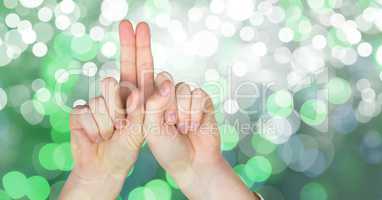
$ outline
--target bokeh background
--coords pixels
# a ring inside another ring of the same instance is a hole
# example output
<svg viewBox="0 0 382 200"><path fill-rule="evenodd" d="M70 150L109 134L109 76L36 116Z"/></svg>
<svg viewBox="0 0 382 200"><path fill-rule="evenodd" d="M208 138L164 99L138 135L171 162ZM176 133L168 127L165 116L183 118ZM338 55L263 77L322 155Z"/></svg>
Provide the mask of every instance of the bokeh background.
<svg viewBox="0 0 382 200"><path fill-rule="evenodd" d="M266 200L326 200L355 199L382 200L382 156L381 113L382 95L381 91L382 67L382 0L189 0L185 1L159 0L0 0L0 200L19 199L56 199L73 165L69 144L70 136L68 121L70 108L86 101L97 94L99 81L106 76L119 77L119 56L118 23L121 19L129 19L136 23L143 20L149 23L152 30L155 65L157 71L167 70L179 81L186 81L209 92L213 98L222 138L222 150L225 157L249 188L262 194ZM157 163L148 148L144 144L138 161L126 181L120 199L138 200L149 199L186 199L169 176Z"/></svg>

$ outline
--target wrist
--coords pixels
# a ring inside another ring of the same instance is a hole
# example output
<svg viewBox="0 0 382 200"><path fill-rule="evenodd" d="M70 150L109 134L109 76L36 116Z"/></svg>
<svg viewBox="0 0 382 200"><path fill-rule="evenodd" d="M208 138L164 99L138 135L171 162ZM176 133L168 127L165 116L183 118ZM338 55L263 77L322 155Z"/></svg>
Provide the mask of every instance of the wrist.
<svg viewBox="0 0 382 200"><path fill-rule="evenodd" d="M117 198L123 186L125 179L126 175L105 174L95 177L81 176L84 174L79 173L75 168L71 173L61 193L60 200L89 199L113 199Z"/></svg>
<svg viewBox="0 0 382 200"><path fill-rule="evenodd" d="M217 199L221 200L222 199L257 199L253 193L249 190L241 180L234 172L231 167L224 159L222 156L218 156L213 159L204 162L196 160L192 167L190 169L186 170L184 174L179 175L175 175L174 179L178 184L178 185L185 195L190 199L197 199L195 200L204 199L213 200ZM223 192L221 191L230 191L230 193Z"/></svg>

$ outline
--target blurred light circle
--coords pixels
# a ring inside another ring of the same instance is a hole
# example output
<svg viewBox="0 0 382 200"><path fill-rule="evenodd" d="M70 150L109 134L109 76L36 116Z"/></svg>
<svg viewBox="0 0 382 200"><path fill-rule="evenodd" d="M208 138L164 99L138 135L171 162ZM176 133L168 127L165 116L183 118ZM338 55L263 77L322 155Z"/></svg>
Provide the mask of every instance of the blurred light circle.
<svg viewBox="0 0 382 200"><path fill-rule="evenodd" d="M38 100L42 102L46 102L50 100L51 96L51 92L46 88L41 88L36 92L36 96Z"/></svg>
<svg viewBox="0 0 382 200"><path fill-rule="evenodd" d="M36 40L40 42L47 43L51 40L54 35L54 31L55 31L53 26L49 23L42 22L34 25L33 29L35 30L37 37L37 39Z"/></svg>
<svg viewBox="0 0 382 200"><path fill-rule="evenodd" d="M22 115L27 122L32 125L36 125L42 122L42 121L44 117L41 113L40 108L36 108L34 103L32 100L28 100L21 105L20 110Z"/></svg>
<svg viewBox="0 0 382 200"><path fill-rule="evenodd" d="M228 124L224 124L220 126L219 127L221 139L221 150L224 151L228 151L234 149L237 145L239 141L239 134L235 127L232 126Z"/></svg>
<svg viewBox="0 0 382 200"><path fill-rule="evenodd" d="M90 35L91 39L93 39L95 41L102 41L104 37L105 33L104 29L102 27L98 26L94 26L94 27L90 29Z"/></svg>
<svg viewBox="0 0 382 200"><path fill-rule="evenodd" d="M248 67L246 63L241 61L238 61L233 64L232 69L233 72L236 76L241 77L247 74L248 70Z"/></svg>
<svg viewBox="0 0 382 200"><path fill-rule="evenodd" d="M12 60L11 59L7 54L7 47L4 45L0 45L0 67L8 65Z"/></svg>
<svg viewBox="0 0 382 200"><path fill-rule="evenodd" d="M135 200L145 200L145 187L137 187L135 188L131 191L130 191L128 195L128 199Z"/></svg>
<svg viewBox="0 0 382 200"><path fill-rule="evenodd" d="M282 144L278 150L278 152L283 161L287 164L289 168L295 171L299 172L303 172L307 170L312 167L317 158L319 153L317 140L311 136L304 134L296 134L291 137L287 143Z"/></svg>
<svg viewBox="0 0 382 200"><path fill-rule="evenodd" d="M284 118L278 117L263 117L258 120L258 124L257 125L259 129L260 133L260 135L271 142L275 144L281 144L287 142L292 135L293 133L292 126L288 120Z"/></svg>
<svg viewBox="0 0 382 200"><path fill-rule="evenodd" d="M27 44L31 44L35 42L37 38L37 36L36 32L32 29L27 29L29 30L26 30L22 32L21 31L22 40Z"/></svg>
<svg viewBox="0 0 382 200"><path fill-rule="evenodd" d="M261 42L257 42L252 45L252 50L255 56L260 57L262 57L266 55L268 50L267 51L267 47L265 43Z"/></svg>
<svg viewBox="0 0 382 200"><path fill-rule="evenodd" d="M273 6L270 13L267 16L269 21L275 24L281 23L284 19L285 17L285 13L284 9L281 9L283 8L277 6Z"/></svg>
<svg viewBox="0 0 382 200"><path fill-rule="evenodd" d="M53 160L58 169L64 171L69 171L73 168L73 164L74 162L72 156L71 147L69 142L64 142L66 143L62 143L55 148L53 154Z"/></svg>
<svg viewBox="0 0 382 200"><path fill-rule="evenodd" d="M325 0L308 0L307 3L311 9L312 8L313 10L317 10L323 7L325 2L323 1Z"/></svg>
<svg viewBox="0 0 382 200"><path fill-rule="evenodd" d="M55 73L54 75L56 80L58 83L62 83L66 82L69 78L69 72L65 69L58 69Z"/></svg>
<svg viewBox="0 0 382 200"><path fill-rule="evenodd" d="M327 105L322 101L320 100L308 100L301 106L300 111L300 116L301 118L306 124L314 126L321 124L326 120L328 111Z"/></svg>
<svg viewBox="0 0 382 200"><path fill-rule="evenodd" d="M264 138L259 134L257 133L253 133L251 140L252 147L255 149L256 153L257 154L261 154L266 155L271 153L277 148L276 144L275 144Z"/></svg>
<svg viewBox="0 0 382 200"><path fill-rule="evenodd" d="M249 159L245 165L244 170L249 179L254 182L263 182L265 181L271 176L272 172L272 166L268 159L262 156L255 156L250 159Z"/></svg>
<svg viewBox="0 0 382 200"><path fill-rule="evenodd" d="M208 15L210 16L207 16L205 23L206 27L211 30L215 30L218 29L221 23L221 21L218 16L212 15Z"/></svg>
<svg viewBox="0 0 382 200"><path fill-rule="evenodd" d="M365 89L366 88L370 88L371 86L370 81L368 79L362 78L363 79L359 79L356 83L356 86L359 91L361 91Z"/></svg>
<svg viewBox="0 0 382 200"><path fill-rule="evenodd" d="M359 44L357 48L357 51L360 57L367 57L371 55L373 50L373 47L369 44L371 43L365 42L363 42Z"/></svg>
<svg viewBox="0 0 382 200"><path fill-rule="evenodd" d="M236 30L235 26L232 23L228 22L223 22L220 29L221 33L224 37L231 37L235 34Z"/></svg>
<svg viewBox="0 0 382 200"><path fill-rule="evenodd" d="M55 20L55 24L57 28L57 29L62 30L66 30L71 25L71 21L69 17L65 15L61 15L57 16Z"/></svg>
<svg viewBox="0 0 382 200"><path fill-rule="evenodd" d="M305 185L304 185L300 192L300 199L303 200L326 200L328 199L328 195L325 188L320 184L315 182L311 182Z"/></svg>
<svg viewBox="0 0 382 200"><path fill-rule="evenodd" d="M278 47L278 48L274 50L274 57L275 61L281 64L286 64L290 62L291 60L292 54L290 50L288 49L290 48L284 47Z"/></svg>
<svg viewBox="0 0 382 200"><path fill-rule="evenodd" d="M33 176L27 179L27 181L28 187L26 192L26 196L30 199L32 200L47 199L50 193L50 186L47 180L44 178L40 176Z"/></svg>
<svg viewBox="0 0 382 200"><path fill-rule="evenodd" d="M360 151L363 158L367 163L372 164L378 164L382 162L382 137L380 133L376 131L369 131L363 136L360 147Z"/></svg>
<svg viewBox="0 0 382 200"><path fill-rule="evenodd" d="M240 31L240 37L242 40L247 42L252 40L254 38L255 34L254 30L250 26L247 26L243 27Z"/></svg>
<svg viewBox="0 0 382 200"><path fill-rule="evenodd" d="M17 27L19 22L20 22L20 18L17 14L13 13L8 14L5 18L5 24L10 28L15 28Z"/></svg>
<svg viewBox="0 0 382 200"><path fill-rule="evenodd" d="M21 33L25 31L30 31L28 30L32 29L32 25L30 21L26 20L24 20L20 21L17 25L17 30Z"/></svg>
<svg viewBox="0 0 382 200"><path fill-rule="evenodd" d="M172 192L171 188L170 187L167 182L164 181L159 179L155 179L153 180L152 180L145 185L145 189L150 190L155 197L159 197L163 200L171 200ZM147 199L151 199L149 198L144 198ZM146 193L145 191L145 195L146 197ZM151 196L150 194L149 196ZM153 198L155 199L157 198Z"/></svg>
<svg viewBox="0 0 382 200"><path fill-rule="evenodd" d="M52 10L48 7L41 7L43 8L39 9L38 13L38 17L40 21L45 22L47 22L51 20L53 16L53 14Z"/></svg>
<svg viewBox="0 0 382 200"><path fill-rule="evenodd" d="M356 51L352 48L347 48L345 49L344 50L344 54L342 58L340 58L343 64L347 65L351 65L355 64L358 58L358 55Z"/></svg>
<svg viewBox="0 0 382 200"><path fill-rule="evenodd" d="M280 40L281 41L285 43L288 43L292 41L294 37L294 31L288 27L283 27L285 28L280 29L278 36Z"/></svg>
<svg viewBox="0 0 382 200"><path fill-rule="evenodd" d="M11 198L18 199L24 196L26 193L28 189L28 185L26 176L22 173L18 171L10 171L3 176L2 181L4 189Z"/></svg>
<svg viewBox="0 0 382 200"><path fill-rule="evenodd" d="M217 14L222 14L220 13L224 12L225 6L225 1L223 0L212 0L210 4L210 7L209 7L212 13Z"/></svg>
<svg viewBox="0 0 382 200"><path fill-rule="evenodd" d="M224 111L229 114L233 114L239 111L239 106L236 100L232 99L227 99L224 103Z"/></svg>
<svg viewBox="0 0 382 200"><path fill-rule="evenodd" d="M162 28L167 28L170 23L171 19L171 17L166 13L162 13L160 14L155 17L155 21L158 26Z"/></svg>
<svg viewBox="0 0 382 200"><path fill-rule="evenodd" d="M18 3L18 0L4 0L3 3L5 7L9 9L13 9L17 7Z"/></svg>
<svg viewBox="0 0 382 200"><path fill-rule="evenodd" d="M276 117L286 117L290 115L292 113L293 109L293 97L288 90L279 90L268 97L267 102L267 110L270 115Z"/></svg>
<svg viewBox="0 0 382 200"><path fill-rule="evenodd" d="M85 63L82 67L82 71L84 75L91 77L95 76L95 73L96 75L98 69L96 64L93 62L89 62Z"/></svg>
<svg viewBox="0 0 382 200"><path fill-rule="evenodd" d="M344 106L339 106L334 110L330 116L332 122L331 125L334 125L337 132L340 133L344 134L349 133L355 129L357 127L358 123L353 109L352 106L348 105L342 105Z"/></svg>
<svg viewBox="0 0 382 200"><path fill-rule="evenodd" d="M76 4L71 0L65 0L61 1L59 5L60 9L63 12L61 13L68 14L69 14L73 12L75 8Z"/></svg>
<svg viewBox="0 0 382 200"><path fill-rule="evenodd" d="M361 91L361 96L363 100L369 102L373 102L375 101L376 95L375 91L371 88L366 88Z"/></svg>
<svg viewBox="0 0 382 200"><path fill-rule="evenodd" d="M193 36L192 41L192 48L194 53L199 56L206 57L212 56L217 50L218 48L219 43L217 37L212 32L206 31L200 31Z"/></svg>
<svg viewBox="0 0 382 200"><path fill-rule="evenodd" d="M33 81L31 85L32 89L35 91L39 90L41 88L46 86L44 85L46 85L44 80L42 79L37 79L33 80Z"/></svg>
<svg viewBox="0 0 382 200"><path fill-rule="evenodd" d="M127 15L128 11L128 5L127 1L123 0L104 0L101 5L101 8L102 16L106 19L111 22L119 21L121 20Z"/></svg>
<svg viewBox="0 0 382 200"><path fill-rule="evenodd" d="M218 81L220 77L219 72L215 69L207 69L205 72L205 80L208 81Z"/></svg>
<svg viewBox="0 0 382 200"><path fill-rule="evenodd" d="M42 42L38 42L34 44L32 50L33 54L37 57L42 57L46 55L48 51L48 48L46 44Z"/></svg>
<svg viewBox="0 0 382 200"><path fill-rule="evenodd" d="M254 0L227 0L226 3L226 11L228 16L232 19L238 21L243 21L251 17L252 14L254 10L255 2Z"/></svg>
<svg viewBox="0 0 382 200"><path fill-rule="evenodd" d="M258 26L262 25L264 21L264 17L262 13L260 12L256 12L257 11L253 12L253 13L249 20L250 20L250 23L254 26Z"/></svg>
<svg viewBox="0 0 382 200"><path fill-rule="evenodd" d="M337 78L333 78L328 82L327 86L328 92L328 100L330 103L337 104L342 104L348 101L350 98L352 94L352 90L350 85L346 80L339 78L335 77Z"/></svg>
<svg viewBox="0 0 382 200"><path fill-rule="evenodd" d="M326 38L322 35L317 35L315 36L314 36L312 40L312 44L313 48L318 49L316 50L321 50L325 48L327 44L327 42Z"/></svg>
<svg viewBox="0 0 382 200"><path fill-rule="evenodd" d="M104 43L101 49L102 54L106 57L109 58L110 58L116 55L117 51L117 49L116 45L112 42L108 42Z"/></svg>
<svg viewBox="0 0 382 200"><path fill-rule="evenodd" d="M192 22L197 22L201 20L204 14L204 12L203 8L199 7L192 7L188 12L188 19Z"/></svg>
<svg viewBox="0 0 382 200"><path fill-rule="evenodd" d="M57 170L58 168L55 162L54 161L54 154L55 150L58 146L58 144L54 143L48 143L41 147L41 148L39 151L39 161L42 167L43 167L48 170Z"/></svg>
<svg viewBox="0 0 382 200"><path fill-rule="evenodd" d="M379 46L376 52L376 60L378 64L382 65L382 46Z"/></svg>
<svg viewBox="0 0 382 200"><path fill-rule="evenodd" d="M310 47L303 46L294 50L293 54L292 65L295 69L300 71L303 70L310 73L315 73L317 72L325 66L325 62L323 57L321 53L314 49Z"/></svg>
<svg viewBox="0 0 382 200"><path fill-rule="evenodd" d="M79 37L83 36L86 32L86 27L81 23L77 23L79 22L72 24L70 30L73 36L78 37Z"/></svg>
<svg viewBox="0 0 382 200"><path fill-rule="evenodd" d="M35 8L39 6L43 3L44 0L19 0L19 1L23 7L24 6L26 8Z"/></svg>

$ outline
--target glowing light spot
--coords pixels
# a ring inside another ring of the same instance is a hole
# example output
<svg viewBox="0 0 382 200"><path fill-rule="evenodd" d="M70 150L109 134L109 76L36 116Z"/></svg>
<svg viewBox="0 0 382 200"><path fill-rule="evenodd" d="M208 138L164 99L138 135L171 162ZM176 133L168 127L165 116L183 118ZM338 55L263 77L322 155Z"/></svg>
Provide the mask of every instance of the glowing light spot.
<svg viewBox="0 0 382 200"><path fill-rule="evenodd" d="M247 19L250 18L254 10L254 0L227 0L226 3L227 4L226 9L227 15L234 20L238 21L242 21Z"/></svg>
<svg viewBox="0 0 382 200"><path fill-rule="evenodd" d="M220 126L219 127L221 138L221 147L222 151L227 151L231 150L235 148L239 141L239 135L235 127L232 126L227 124L224 124Z"/></svg>
<svg viewBox="0 0 382 200"><path fill-rule="evenodd" d="M267 180L270 176L272 173L272 166L268 159L262 156L256 156L247 161L247 162L244 168L245 172L249 179L255 182L263 182Z"/></svg>
<svg viewBox="0 0 382 200"><path fill-rule="evenodd" d="M261 42L257 42L252 45L252 50L255 56L260 57L262 57L266 55L268 50L267 49L267 45L266 47L265 43Z"/></svg>
<svg viewBox="0 0 382 200"><path fill-rule="evenodd" d="M83 74L90 77L94 76L97 72L98 69L96 64L92 62L88 62L84 64L82 68Z"/></svg>
<svg viewBox="0 0 382 200"><path fill-rule="evenodd" d="M357 48L357 51L360 57L368 57L372 54L373 48L368 42L363 42L359 44Z"/></svg>
<svg viewBox="0 0 382 200"><path fill-rule="evenodd" d="M273 116L286 117L290 115L292 113L293 109L293 97L288 91L284 90L279 90L271 95L268 99L267 102L267 109L269 113Z"/></svg>
<svg viewBox="0 0 382 200"><path fill-rule="evenodd" d="M111 22L119 21L123 19L127 15L128 11L128 5L127 1L123 0L104 0L101 5L101 8L102 16L106 19Z"/></svg>
<svg viewBox="0 0 382 200"><path fill-rule="evenodd" d="M108 58L110 58L116 55L117 51L117 49L116 45L112 42L106 42L102 47L101 51L104 56Z"/></svg>
<svg viewBox="0 0 382 200"><path fill-rule="evenodd" d="M307 100L301 107L300 112L300 116L303 121L308 124L314 126L322 124L326 119L327 117L327 106L323 101L319 100Z"/></svg>
<svg viewBox="0 0 382 200"><path fill-rule="evenodd" d="M216 36L212 33L208 31L201 31L197 33L196 33L192 39L192 48L194 53L199 56L206 57L212 56L217 50L218 46L218 40Z"/></svg>
<svg viewBox="0 0 382 200"><path fill-rule="evenodd" d="M43 57L47 54L48 50L48 48L46 44L42 42L38 42L34 44L32 50L33 54L37 57Z"/></svg>
<svg viewBox="0 0 382 200"><path fill-rule="evenodd" d="M16 171L11 171L4 175L2 181L4 189L10 197L14 199L18 199L24 196L27 190L28 186L26 176L20 172Z"/></svg>
<svg viewBox="0 0 382 200"><path fill-rule="evenodd" d="M320 50L325 48L327 44L327 42L326 38L322 35L317 35L315 36L314 36L312 40L312 44L313 48Z"/></svg>
<svg viewBox="0 0 382 200"><path fill-rule="evenodd" d="M38 12L38 16L39 20L43 22L47 22L51 20L53 15L53 13L51 9L47 7L45 7L41 8Z"/></svg>
<svg viewBox="0 0 382 200"><path fill-rule="evenodd" d="M328 100L330 103L337 104L341 104L345 103L350 99L352 92L351 86L350 85L346 80L339 78L332 78L327 85L328 93Z"/></svg>
<svg viewBox="0 0 382 200"><path fill-rule="evenodd" d="M43 3L44 0L19 0L19 1L23 7L24 6L26 8L35 8L39 6Z"/></svg>
<svg viewBox="0 0 382 200"><path fill-rule="evenodd" d="M13 13L8 14L5 18L5 21L6 25L10 28L16 28L19 22L20 22L20 18L17 14Z"/></svg>
<svg viewBox="0 0 382 200"><path fill-rule="evenodd" d="M328 196L326 191L324 187L320 184L315 182L310 182L312 183L305 184L300 193L300 199L303 200L327 200Z"/></svg>
<svg viewBox="0 0 382 200"><path fill-rule="evenodd" d="M49 196L50 192L50 186L46 179L40 176L33 176L27 179L27 181L28 187L26 193L26 195L29 199L34 200L46 199Z"/></svg>

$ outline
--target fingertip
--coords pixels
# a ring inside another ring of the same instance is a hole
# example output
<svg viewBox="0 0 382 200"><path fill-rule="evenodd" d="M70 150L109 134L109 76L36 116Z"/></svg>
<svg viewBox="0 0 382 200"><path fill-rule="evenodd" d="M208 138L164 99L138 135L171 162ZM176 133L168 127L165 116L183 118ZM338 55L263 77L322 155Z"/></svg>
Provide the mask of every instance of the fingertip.
<svg viewBox="0 0 382 200"><path fill-rule="evenodd" d="M172 82L169 80L165 80L159 87L159 92L162 97L166 97L170 96L171 92L171 90Z"/></svg>
<svg viewBox="0 0 382 200"><path fill-rule="evenodd" d="M150 29L148 23L144 21L140 22L137 24L137 32L138 30L141 31L149 31Z"/></svg>
<svg viewBox="0 0 382 200"><path fill-rule="evenodd" d="M131 29L133 28L132 23L128 20L122 20L119 25L121 31L125 31L126 30Z"/></svg>

